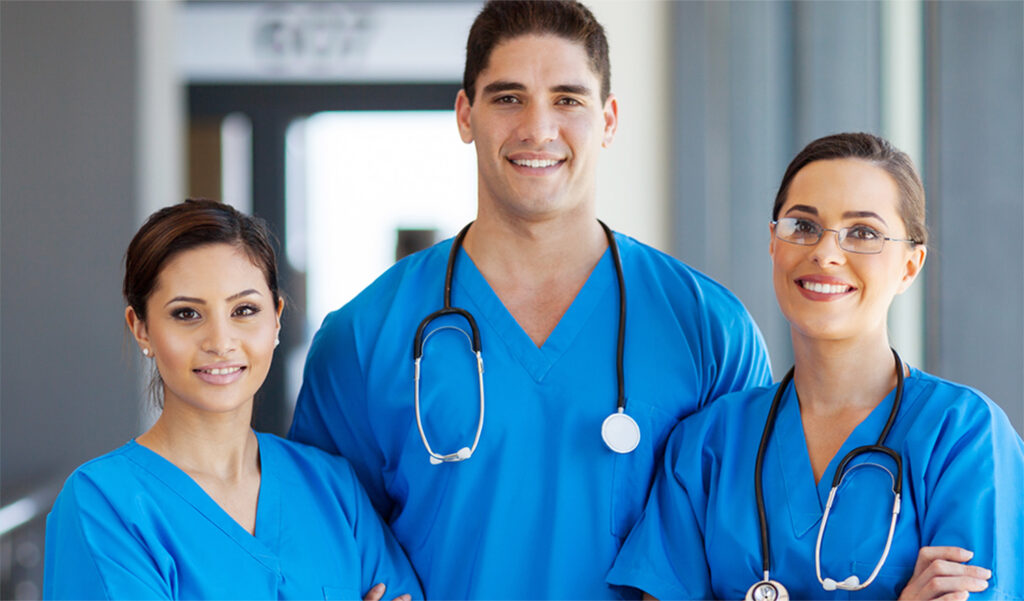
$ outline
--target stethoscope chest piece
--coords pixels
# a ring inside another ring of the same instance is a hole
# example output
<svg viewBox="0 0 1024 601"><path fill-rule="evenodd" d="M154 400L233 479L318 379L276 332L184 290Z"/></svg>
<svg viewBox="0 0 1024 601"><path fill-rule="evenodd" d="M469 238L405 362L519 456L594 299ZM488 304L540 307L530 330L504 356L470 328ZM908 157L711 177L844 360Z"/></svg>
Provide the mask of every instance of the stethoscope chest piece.
<svg viewBox="0 0 1024 601"><path fill-rule="evenodd" d="M745 597L745 601L789 601L790 597L785 587L778 582L773 580L765 579L754 584L748 590Z"/></svg>
<svg viewBox="0 0 1024 601"><path fill-rule="evenodd" d="M601 430L602 438L609 449L617 453L624 454L630 453L638 446L640 439L640 429L634 418L623 412L617 412L609 415L603 422Z"/></svg>

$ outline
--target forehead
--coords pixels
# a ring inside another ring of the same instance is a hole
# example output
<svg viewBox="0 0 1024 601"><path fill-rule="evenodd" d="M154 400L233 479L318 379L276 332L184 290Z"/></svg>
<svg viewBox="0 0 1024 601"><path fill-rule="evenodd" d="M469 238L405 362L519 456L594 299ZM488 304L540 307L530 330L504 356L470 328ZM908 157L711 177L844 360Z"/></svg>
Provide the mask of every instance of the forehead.
<svg viewBox="0 0 1024 601"><path fill-rule="evenodd" d="M814 207L823 215L833 212L858 211L872 211L887 219L898 216L899 190L893 178L881 167L860 159L845 158L811 162L798 172L791 183L782 212L792 205L798 204Z"/></svg>
<svg viewBox="0 0 1024 601"><path fill-rule="evenodd" d="M154 291L154 296L158 294L200 296L208 295L217 296L226 291L230 295L242 290L252 288L265 293L269 292L265 274L242 249L234 245L223 243L198 246L175 254L161 268Z"/></svg>
<svg viewBox="0 0 1024 601"><path fill-rule="evenodd" d="M599 76L594 71L583 44L556 35L546 34L526 34L503 40L493 48L486 67L477 78L477 87L482 88L492 81L513 81L518 83L542 85L585 84L595 92L599 91Z"/></svg>

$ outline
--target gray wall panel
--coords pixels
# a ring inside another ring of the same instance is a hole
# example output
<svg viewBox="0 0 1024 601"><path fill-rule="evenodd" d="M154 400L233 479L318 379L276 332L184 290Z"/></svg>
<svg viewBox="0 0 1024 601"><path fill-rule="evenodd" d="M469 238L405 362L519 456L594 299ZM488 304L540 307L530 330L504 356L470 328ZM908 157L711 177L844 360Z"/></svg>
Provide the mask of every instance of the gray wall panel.
<svg viewBox="0 0 1024 601"><path fill-rule="evenodd" d="M930 63L928 91L930 115L928 144L929 168L927 176L932 233L928 333L929 366L941 376L979 388L1003 406L1019 431L1024 431L1024 259L1024 87L1024 4L1017 2L944 2L928 5Z"/></svg>
<svg viewBox="0 0 1024 601"><path fill-rule="evenodd" d="M0 430L3 501L50 479L65 476L76 464L121 444L135 433L139 417L134 364L123 355L124 330L120 294L120 260L134 227L135 24L133 4L120 2L0 2L0 96L0 120L3 126L0 172L0 223L2 307L0 325L2 340L2 420Z"/></svg>

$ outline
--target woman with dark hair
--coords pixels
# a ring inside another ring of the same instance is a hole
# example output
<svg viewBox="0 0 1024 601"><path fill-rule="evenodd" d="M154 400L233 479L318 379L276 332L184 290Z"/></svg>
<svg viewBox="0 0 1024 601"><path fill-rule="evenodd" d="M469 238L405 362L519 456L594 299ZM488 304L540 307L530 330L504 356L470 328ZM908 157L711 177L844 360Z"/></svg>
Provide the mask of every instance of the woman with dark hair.
<svg viewBox="0 0 1024 601"><path fill-rule="evenodd" d="M399 545L375 511L345 459L250 429L254 396L267 375L277 341L284 302L278 289L275 255L263 222L214 201L187 201L154 213L134 237L126 253L124 285L127 323L144 356L154 363L163 412L148 431L116 450L83 465L69 477L47 520L44 598L87 599L243 599L382 598L385 589L422 597L418 581Z"/></svg>
<svg viewBox="0 0 1024 601"><path fill-rule="evenodd" d="M789 165L777 194L770 229L774 287L779 305L790 325L796 365L779 384L725 396L675 427L643 515L630 534L608 576L609 583L634 587L653 597L678 599L743 598L770 601L789 599L909 599L1024 598L1024 509L1024 445L1001 409L979 391L935 377L905 364L889 345L886 319L893 298L910 287L925 263L924 189L910 159L884 140L869 134L840 134L813 141Z"/></svg>

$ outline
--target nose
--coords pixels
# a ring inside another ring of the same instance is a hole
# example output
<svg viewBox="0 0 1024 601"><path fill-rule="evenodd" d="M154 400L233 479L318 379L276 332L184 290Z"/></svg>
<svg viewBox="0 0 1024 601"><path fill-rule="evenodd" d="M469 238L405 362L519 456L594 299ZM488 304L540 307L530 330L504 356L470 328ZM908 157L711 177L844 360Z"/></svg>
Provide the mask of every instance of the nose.
<svg viewBox="0 0 1024 601"><path fill-rule="evenodd" d="M845 262L846 258L846 253L839 245L839 231L825 228L821 238L812 248L811 259L820 265L831 264L841 264Z"/></svg>
<svg viewBox="0 0 1024 601"><path fill-rule="evenodd" d="M558 130L557 117L553 108L541 102L533 102L528 104L522 114L522 119L519 125L518 132L521 141L543 144L555 140L558 136Z"/></svg>
<svg viewBox="0 0 1024 601"><path fill-rule="evenodd" d="M225 318L210 318L205 325L204 331L204 335L201 346L203 351L216 356L225 356L236 349L236 340L230 322Z"/></svg>

